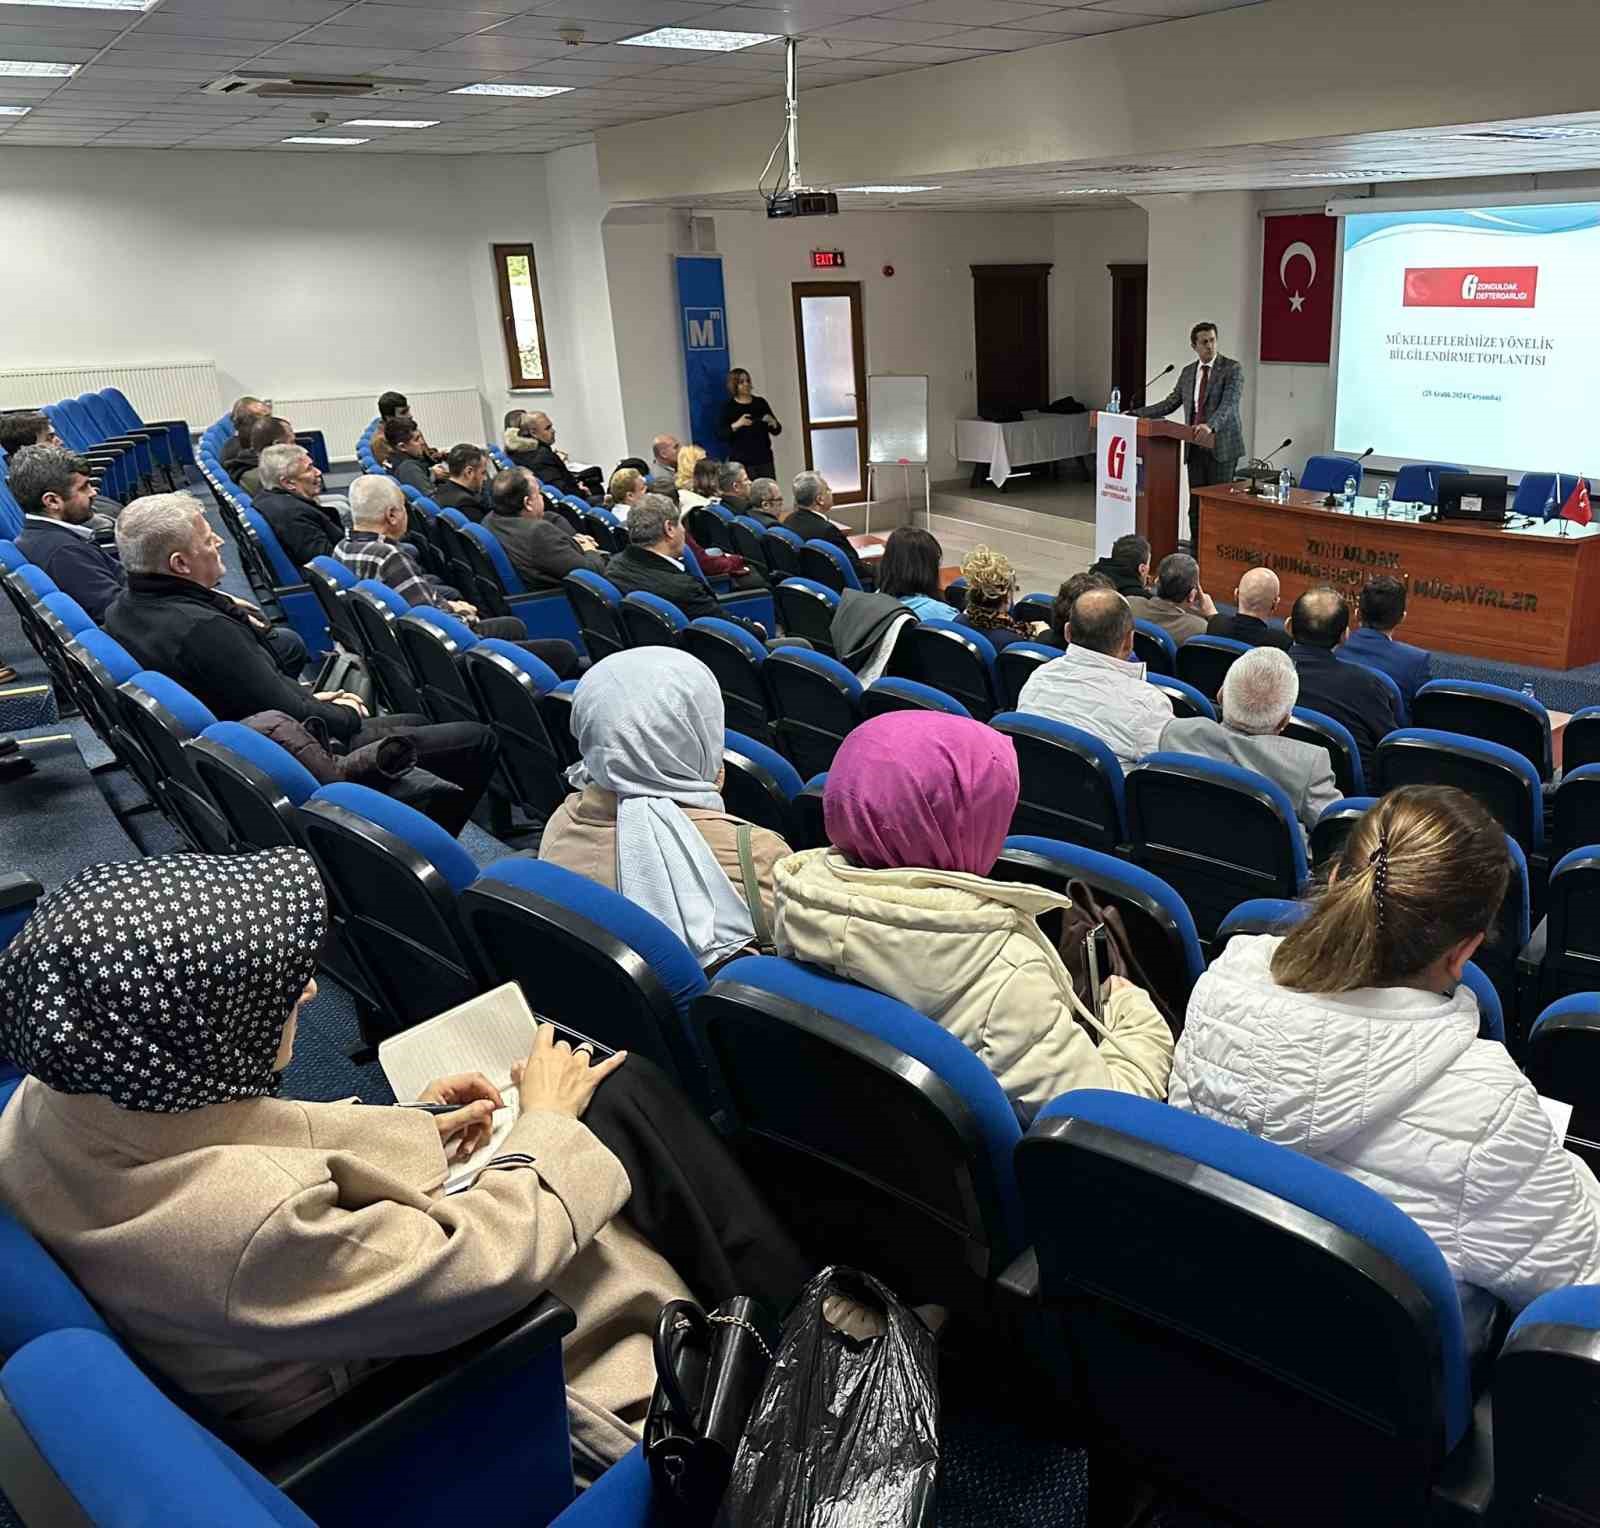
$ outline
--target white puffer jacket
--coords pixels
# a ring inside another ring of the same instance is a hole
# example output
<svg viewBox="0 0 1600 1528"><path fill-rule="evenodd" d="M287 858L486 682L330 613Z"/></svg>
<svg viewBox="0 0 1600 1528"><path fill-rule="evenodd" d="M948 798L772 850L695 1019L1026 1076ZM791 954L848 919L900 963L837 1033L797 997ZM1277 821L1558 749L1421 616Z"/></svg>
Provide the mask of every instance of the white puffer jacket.
<svg viewBox="0 0 1600 1528"><path fill-rule="evenodd" d="M1366 989L1332 996L1291 991L1274 983L1269 968L1278 937L1237 937L1194 987L1172 1074L1170 1103L1305 1153L1363 1182L1395 1203L1433 1238L1458 1282L1487 1290L1516 1310L1549 1289L1600 1280L1600 1185L1586 1165L1562 1148L1532 1086L1499 1043L1479 1040L1476 998L1463 985L1450 998L1411 988Z"/></svg>

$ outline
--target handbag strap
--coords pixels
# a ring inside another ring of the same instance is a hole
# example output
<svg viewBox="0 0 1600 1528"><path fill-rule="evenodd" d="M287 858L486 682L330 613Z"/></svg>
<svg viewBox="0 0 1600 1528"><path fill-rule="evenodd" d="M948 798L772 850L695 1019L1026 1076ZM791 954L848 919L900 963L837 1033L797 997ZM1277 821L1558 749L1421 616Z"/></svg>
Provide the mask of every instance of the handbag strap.
<svg viewBox="0 0 1600 1528"><path fill-rule="evenodd" d="M677 1365L678 1348L694 1333L704 1342L709 1334L707 1317L702 1309L692 1301L679 1299L665 1302L659 1311L653 1337L654 1359L658 1384L670 1412L679 1425L691 1429L696 1426L695 1414L682 1392Z"/></svg>
<svg viewBox="0 0 1600 1528"><path fill-rule="evenodd" d="M753 826L746 822L740 822L737 829L736 840L743 892L750 915L757 947L764 954L772 954L776 948L772 930L761 896L753 858Z"/></svg>

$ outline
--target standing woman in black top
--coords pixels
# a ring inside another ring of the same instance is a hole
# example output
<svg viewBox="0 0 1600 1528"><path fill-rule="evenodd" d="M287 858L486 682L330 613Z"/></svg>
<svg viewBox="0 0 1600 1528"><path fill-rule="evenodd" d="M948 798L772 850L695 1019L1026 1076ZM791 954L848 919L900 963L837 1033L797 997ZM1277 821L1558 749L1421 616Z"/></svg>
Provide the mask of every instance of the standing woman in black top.
<svg viewBox="0 0 1600 1528"><path fill-rule="evenodd" d="M726 459L744 464L751 479L776 476L771 440L783 430L766 399L753 393L750 374L741 368L728 372L726 385L731 398L722 411L722 435L730 442Z"/></svg>

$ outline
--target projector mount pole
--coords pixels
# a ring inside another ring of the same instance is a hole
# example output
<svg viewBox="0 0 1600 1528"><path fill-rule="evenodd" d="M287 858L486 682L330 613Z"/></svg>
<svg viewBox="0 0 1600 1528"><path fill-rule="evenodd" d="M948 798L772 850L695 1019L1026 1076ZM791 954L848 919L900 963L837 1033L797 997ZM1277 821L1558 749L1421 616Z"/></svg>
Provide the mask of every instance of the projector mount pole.
<svg viewBox="0 0 1600 1528"><path fill-rule="evenodd" d="M786 129L786 149L788 165L787 190L792 193L803 188L800 172L798 146L798 85L797 76L798 54L798 39L791 35L786 38L785 85Z"/></svg>

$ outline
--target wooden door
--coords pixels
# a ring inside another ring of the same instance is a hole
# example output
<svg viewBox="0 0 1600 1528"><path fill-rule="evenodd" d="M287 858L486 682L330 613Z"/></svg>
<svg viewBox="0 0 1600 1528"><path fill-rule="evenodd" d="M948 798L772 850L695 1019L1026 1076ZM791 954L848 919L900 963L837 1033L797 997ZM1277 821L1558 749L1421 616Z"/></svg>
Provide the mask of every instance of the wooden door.
<svg viewBox="0 0 1600 1528"><path fill-rule="evenodd" d="M1124 409L1140 406L1147 401L1143 395L1146 361L1147 264L1109 264L1111 283L1112 386L1120 390ZM1104 400L1091 400L1092 407Z"/></svg>
<svg viewBox="0 0 1600 1528"><path fill-rule="evenodd" d="M1049 400L1048 283L1049 264L973 266L977 411L983 418L1041 408Z"/></svg>
<svg viewBox="0 0 1600 1528"><path fill-rule="evenodd" d="M866 380L860 282L809 282L793 284L793 303L806 468L822 473L832 488L836 504L859 502L865 497L865 466L867 455Z"/></svg>

